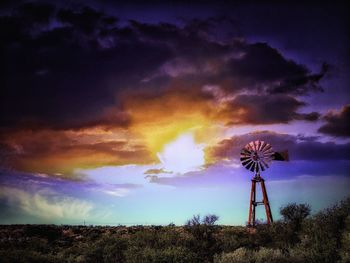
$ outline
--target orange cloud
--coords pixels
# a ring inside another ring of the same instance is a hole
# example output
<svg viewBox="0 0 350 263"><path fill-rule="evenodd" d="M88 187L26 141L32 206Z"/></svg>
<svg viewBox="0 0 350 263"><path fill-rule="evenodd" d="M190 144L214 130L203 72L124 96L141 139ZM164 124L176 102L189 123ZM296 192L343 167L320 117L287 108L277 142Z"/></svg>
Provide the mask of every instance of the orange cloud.
<svg viewBox="0 0 350 263"><path fill-rule="evenodd" d="M71 176L76 168L91 168L110 165L120 165L134 163L138 164L154 162L149 152L144 146L130 142L122 138L118 140L117 138L101 141L102 137L112 137L109 130L105 132L108 134L103 134L101 130L96 133L90 134L88 130L86 136L83 132L43 130L45 131L21 131L11 135L12 137L2 138L2 143L12 150L6 155L6 165L18 170L32 172L36 172L52 174L58 174L62 176Z"/></svg>
<svg viewBox="0 0 350 263"><path fill-rule="evenodd" d="M131 120L129 130L144 140L145 145L155 154L162 150L163 146L173 140L181 134L192 130L198 143L208 140L206 133L215 122L213 118L215 110L211 94L207 94L196 88L183 87L170 88L157 94L153 94L146 92L141 92L129 94L124 100L124 106L129 115Z"/></svg>

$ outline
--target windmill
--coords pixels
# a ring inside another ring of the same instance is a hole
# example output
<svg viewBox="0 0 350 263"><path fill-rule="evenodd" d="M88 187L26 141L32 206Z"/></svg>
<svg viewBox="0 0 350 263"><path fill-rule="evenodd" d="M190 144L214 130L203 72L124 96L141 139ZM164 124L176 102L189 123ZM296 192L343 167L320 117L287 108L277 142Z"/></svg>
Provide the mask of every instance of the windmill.
<svg viewBox="0 0 350 263"><path fill-rule="evenodd" d="M251 179L252 183L250 197L250 201L248 222L248 226L256 226L256 206L260 205L264 205L266 214L267 222L269 224L273 222L273 219L265 185L265 180L261 177L260 173L269 167L269 163L273 160L280 161L289 161L288 151L279 152L275 152L270 144L260 140L256 140L249 143L241 150L240 159L244 167L254 173L254 177ZM256 201L256 187L257 183L261 185L262 197L262 201Z"/></svg>

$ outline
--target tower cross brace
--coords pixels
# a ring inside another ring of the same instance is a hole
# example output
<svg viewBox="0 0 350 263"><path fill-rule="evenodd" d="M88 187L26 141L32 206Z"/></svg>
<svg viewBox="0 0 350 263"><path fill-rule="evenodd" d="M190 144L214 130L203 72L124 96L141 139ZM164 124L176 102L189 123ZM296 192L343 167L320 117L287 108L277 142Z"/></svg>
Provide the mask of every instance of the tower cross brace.
<svg viewBox="0 0 350 263"><path fill-rule="evenodd" d="M248 218L248 226L252 226L255 227L256 225L256 207L259 205L264 205L266 214L267 222L267 224L271 224L273 221L273 219L270 206L266 189L264 180L260 175L259 173L256 173L252 180L251 179L252 182L250 198L249 217ZM262 201L257 201L256 198L256 185L259 184L260 182L262 193Z"/></svg>

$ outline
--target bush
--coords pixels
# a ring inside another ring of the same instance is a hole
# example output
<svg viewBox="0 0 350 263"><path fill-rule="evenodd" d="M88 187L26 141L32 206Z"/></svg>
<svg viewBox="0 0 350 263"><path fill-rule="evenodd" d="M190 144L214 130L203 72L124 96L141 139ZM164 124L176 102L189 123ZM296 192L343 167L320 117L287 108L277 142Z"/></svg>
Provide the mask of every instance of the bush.
<svg viewBox="0 0 350 263"><path fill-rule="evenodd" d="M274 249L262 247L258 250L252 250L245 248L240 248L234 251L229 253L224 253L220 255L216 255L214 258L214 263L289 263L287 262L294 263L300 263L304 262L296 257L292 257L288 254L283 253L281 249Z"/></svg>
<svg viewBox="0 0 350 263"><path fill-rule="evenodd" d="M241 247L249 247L251 244L251 234L248 233L244 227L223 227L223 228L220 232L220 246L223 252L230 252L235 250Z"/></svg>
<svg viewBox="0 0 350 263"><path fill-rule="evenodd" d="M288 233L289 243L293 244L293 245L299 242L300 240L298 236L302 226L302 224L306 217L310 215L311 207L307 204L300 204L292 203L290 204L289 204L284 207L280 208L280 215L281 213L283 219L286 224L286 232Z"/></svg>
<svg viewBox="0 0 350 263"><path fill-rule="evenodd" d="M25 235L31 237L38 237L47 239L50 242L52 242L58 239L62 236L62 231L60 227L52 225L27 225L25 228Z"/></svg>
<svg viewBox="0 0 350 263"><path fill-rule="evenodd" d="M341 246L340 251L340 263L346 263L350 262L350 216L348 216L346 220L344 231L342 234Z"/></svg>
<svg viewBox="0 0 350 263"><path fill-rule="evenodd" d="M282 251L278 249L274 249L266 248L262 247L257 251L253 253L254 262L257 263L274 263L285 262L286 258L285 254L284 256L282 252Z"/></svg>
<svg viewBox="0 0 350 263"><path fill-rule="evenodd" d="M190 244L192 250L196 252L198 259L202 262L212 262L214 254L220 253L222 250L220 244L215 237L215 235L218 231L219 227L214 224L218 220L218 216L214 215L207 215L202 220L198 214L192 218L193 219L188 220L185 226L185 230L192 235L194 239L192 244Z"/></svg>
<svg viewBox="0 0 350 263"><path fill-rule="evenodd" d="M339 204L318 213L310 219L305 221L302 226L301 237L301 242L295 246L292 252L303 258L305 262L310 262L329 263L341 260L341 255L339 254L346 239L342 233L346 233L347 226L347 222L350 212L350 199L347 199ZM346 257L346 252L344 256Z"/></svg>
<svg viewBox="0 0 350 263"><path fill-rule="evenodd" d="M300 204L292 203L280 208L280 212L285 222L299 223L305 219L306 217L310 215L311 209L309 205L307 204Z"/></svg>
<svg viewBox="0 0 350 263"><path fill-rule="evenodd" d="M214 258L214 263L251 263L252 261L253 260L251 251L245 248L239 248L234 251L235 252L225 253L221 254L220 256L216 255Z"/></svg>
<svg viewBox="0 0 350 263"><path fill-rule="evenodd" d="M0 250L0 262L5 263L30 263L34 262L39 263L55 263L62 262L54 256L50 255L44 255L39 252L36 251L24 250L6 251Z"/></svg>
<svg viewBox="0 0 350 263"><path fill-rule="evenodd" d="M295 243L293 241L298 239L297 233L295 233L293 228L289 223L281 222L277 221L270 225L259 225L256 227L256 231L255 235L253 239L250 243L254 243L256 248L261 246L266 247L271 247L286 250Z"/></svg>
<svg viewBox="0 0 350 263"><path fill-rule="evenodd" d="M131 263L140 263L138 262L147 263L166 263L177 262L181 263L194 262L200 262L197 259L196 254L187 248L181 247L169 247L162 249L158 249L146 248L142 249L134 247L126 251L126 262Z"/></svg>

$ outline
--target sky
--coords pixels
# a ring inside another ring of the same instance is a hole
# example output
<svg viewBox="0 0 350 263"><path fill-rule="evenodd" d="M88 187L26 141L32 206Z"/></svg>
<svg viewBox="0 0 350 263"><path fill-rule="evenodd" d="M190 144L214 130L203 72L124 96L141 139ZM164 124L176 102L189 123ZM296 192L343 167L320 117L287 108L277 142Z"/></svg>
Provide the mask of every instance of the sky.
<svg viewBox="0 0 350 263"><path fill-rule="evenodd" d="M309 203L314 213L350 196L350 96L349 31L345 5L338 2L240 1L149 1L120 1L4 1L0 6L0 94L0 224L89 224L94 225L183 224L194 215L217 214L221 225L243 225L247 223L252 172L245 169L240 162L240 151L249 141L262 140L271 144L275 152L288 150L290 160L286 162L273 161L261 175L265 179L273 217L279 219L279 208L290 203ZM263 207L259 207L257 218L264 221Z"/></svg>

